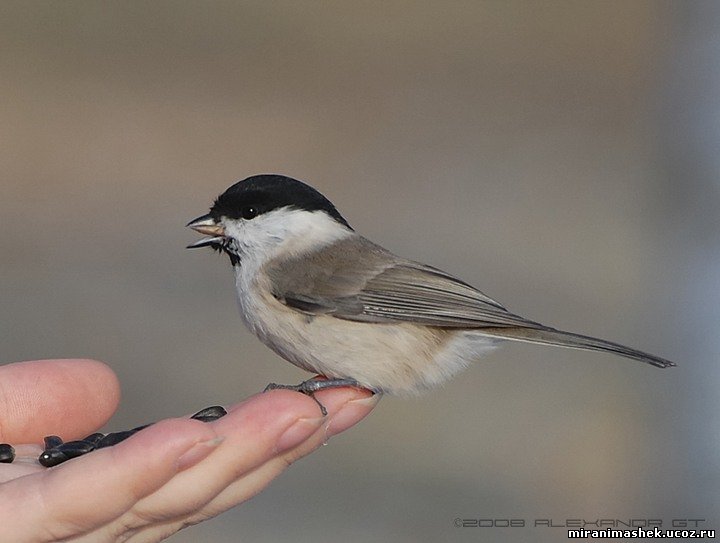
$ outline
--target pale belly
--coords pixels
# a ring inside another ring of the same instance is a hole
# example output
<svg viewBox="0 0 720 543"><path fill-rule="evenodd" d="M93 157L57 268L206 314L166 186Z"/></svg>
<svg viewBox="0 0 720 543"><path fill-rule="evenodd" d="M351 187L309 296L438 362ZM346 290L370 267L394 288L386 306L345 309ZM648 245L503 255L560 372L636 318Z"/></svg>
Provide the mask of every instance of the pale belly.
<svg viewBox="0 0 720 543"><path fill-rule="evenodd" d="M351 378L368 388L394 394L414 394L442 383L497 345L498 341L471 331L461 331L419 326L411 323L381 324L348 321L325 315L307 315L289 308L270 296L259 299L239 298L241 312L246 325L268 346L284 358L299 367L332 378Z"/></svg>

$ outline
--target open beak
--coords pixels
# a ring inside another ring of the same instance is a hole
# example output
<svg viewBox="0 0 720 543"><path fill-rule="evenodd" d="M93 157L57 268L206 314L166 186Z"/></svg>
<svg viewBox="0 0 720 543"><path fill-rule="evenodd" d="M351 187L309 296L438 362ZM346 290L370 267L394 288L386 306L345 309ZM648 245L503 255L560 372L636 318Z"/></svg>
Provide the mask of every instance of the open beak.
<svg viewBox="0 0 720 543"><path fill-rule="evenodd" d="M195 219L189 222L186 226L200 233L208 236L197 241L187 246L187 248L196 248L205 247L213 244L222 242L225 236L225 231L223 226L217 224L214 218L207 214Z"/></svg>

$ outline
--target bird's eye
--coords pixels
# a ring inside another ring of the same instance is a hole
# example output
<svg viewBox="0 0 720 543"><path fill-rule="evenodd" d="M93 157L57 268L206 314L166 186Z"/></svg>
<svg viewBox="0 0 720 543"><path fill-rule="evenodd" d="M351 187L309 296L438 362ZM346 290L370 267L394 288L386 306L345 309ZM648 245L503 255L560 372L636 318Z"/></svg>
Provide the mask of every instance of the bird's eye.
<svg viewBox="0 0 720 543"><path fill-rule="evenodd" d="M248 220L255 218L259 212L257 207L253 206L245 206L241 208L241 215L243 219Z"/></svg>

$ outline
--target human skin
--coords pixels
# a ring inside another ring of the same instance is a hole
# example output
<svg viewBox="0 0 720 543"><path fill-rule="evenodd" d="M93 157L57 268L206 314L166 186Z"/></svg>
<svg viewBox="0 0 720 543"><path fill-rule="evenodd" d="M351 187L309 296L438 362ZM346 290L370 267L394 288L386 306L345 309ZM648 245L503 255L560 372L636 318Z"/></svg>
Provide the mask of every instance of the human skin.
<svg viewBox="0 0 720 543"><path fill-rule="evenodd" d="M206 520L254 496L293 462L316 449L333 436L362 420L380 399L367 391L350 388L329 389L316 394L329 413L323 418L315 400L293 391L278 390L256 395L228 408L228 415L207 424L186 417L161 421L117 444L68 461L51 469L37 463L43 436L54 434L71 441L98 430L115 412L120 399L118 380L108 366L98 361L77 359L22 362L0 366L0 442L12 443L17 453L14 463L0 465L0 541L158 542L187 526Z"/></svg>

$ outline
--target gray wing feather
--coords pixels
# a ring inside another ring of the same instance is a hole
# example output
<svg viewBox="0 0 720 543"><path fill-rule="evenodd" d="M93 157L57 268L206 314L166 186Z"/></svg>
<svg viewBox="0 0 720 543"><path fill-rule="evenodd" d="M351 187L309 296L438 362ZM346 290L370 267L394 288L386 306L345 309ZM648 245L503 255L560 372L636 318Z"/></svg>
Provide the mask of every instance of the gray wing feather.
<svg viewBox="0 0 720 543"><path fill-rule="evenodd" d="M412 322L431 326L471 328L516 326L544 328L539 324L508 312L502 305L466 283L436 268L400 258L360 236L354 236L297 259L268 265L267 271L272 281L275 296L289 306L307 313L332 315L337 318L366 322Z"/></svg>
<svg viewBox="0 0 720 543"><path fill-rule="evenodd" d="M466 283L436 268L400 258L360 236L353 236L317 251L313 254L269 264L266 269L276 298L290 307L308 314L325 314L341 319L364 322L407 322L447 328L477 329L485 335L505 339L612 353L661 367L675 366L673 362L629 347L592 337L556 330L511 313L500 304Z"/></svg>

